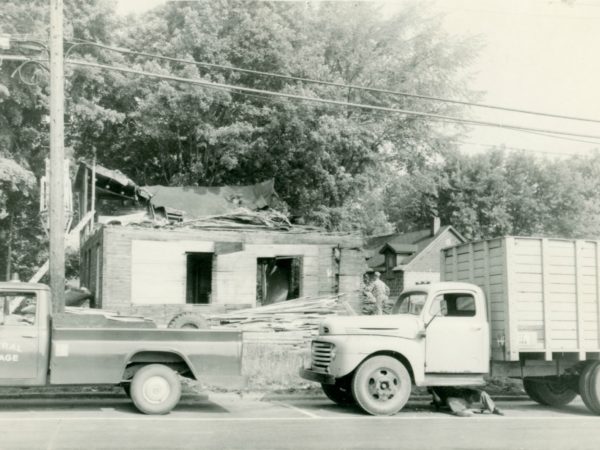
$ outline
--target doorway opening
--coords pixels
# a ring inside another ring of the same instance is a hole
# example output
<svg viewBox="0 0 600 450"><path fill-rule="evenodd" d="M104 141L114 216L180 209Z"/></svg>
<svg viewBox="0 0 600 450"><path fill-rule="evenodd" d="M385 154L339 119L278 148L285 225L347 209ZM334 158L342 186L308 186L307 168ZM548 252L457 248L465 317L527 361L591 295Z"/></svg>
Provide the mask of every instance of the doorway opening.
<svg viewBox="0 0 600 450"><path fill-rule="evenodd" d="M281 256L272 258L257 258L257 304L265 305L276 303L301 297L302 285L301 275L302 271L302 257Z"/></svg>
<svg viewBox="0 0 600 450"><path fill-rule="evenodd" d="M211 302L212 280L213 253L187 253L187 259L186 303L193 304L207 304Z"/></svg>

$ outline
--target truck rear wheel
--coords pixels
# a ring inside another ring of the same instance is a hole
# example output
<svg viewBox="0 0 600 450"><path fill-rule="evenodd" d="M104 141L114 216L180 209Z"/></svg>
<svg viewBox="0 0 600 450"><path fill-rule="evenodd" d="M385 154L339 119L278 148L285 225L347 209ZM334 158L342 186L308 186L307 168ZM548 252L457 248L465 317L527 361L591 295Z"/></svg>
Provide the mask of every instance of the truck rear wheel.
<svg viewBox="0 0 600 450"><path fill-rule="evenodd" d="M400 411L408 401L412 385L410 375L404 364L392 357L383 355L369 358L361 364L356 372L352 382L352 393L358 404L365 412L374 415L392 415Z"/></svg>
<svg viewBox="0 0 600 450"><path fill-rule="evenodd" d="M332 385L326 384L321 384L323 390L326 396L335 403L343 406L352 405L356 403L356 402L352 394L352 390L350 381L344 379L340 380L336 380L336 383Z"/></svg>
<svg viewBox="0 0 600 450"><path fill-rule="evenodd" d="M564 406L571 402L578 394L565 382L558 380L549 380L525 378L523 382L525 390L531 399L541 404L549 406L558 407Z"/></svg>
<svg viewBox="0 0 600 450"><path fill-rule="evenodd" d="M538 383L527 378L524 378L523 381L524 390L529 397L536 402L542 404L544 404L541 398L538 393L537 389Z"/></svg>
<svg viewBox="0 0 600 450"><path fill-rule="evenodd" d="M152 364L144 367L137 371L132 380L130 390L130 394L133 402L137 409L146 414L166 414L172 410L180 400L181 394L181 384L177 373L168 367L160 364Z"/></svg>
<svg viewBox="0 0 600 450"><path fill-rule="evenodd" d="M595 414L600 415L600 362L594 362L586 365L581 374L579 380L579 392L585 404L589 410Z"/></svg>

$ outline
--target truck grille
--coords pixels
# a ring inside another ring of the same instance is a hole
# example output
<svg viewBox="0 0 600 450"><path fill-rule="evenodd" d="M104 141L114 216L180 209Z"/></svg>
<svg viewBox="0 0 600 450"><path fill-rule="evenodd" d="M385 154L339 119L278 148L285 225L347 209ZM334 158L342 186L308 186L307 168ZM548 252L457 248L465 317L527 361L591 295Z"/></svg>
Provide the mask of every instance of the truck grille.
<svg viewBox="0 0 600 450"><path fill-rule="evenodd" d="M333 344L325 342L313 341L311 349L312 369L319 372L327 373L332 359Z"/></svg>

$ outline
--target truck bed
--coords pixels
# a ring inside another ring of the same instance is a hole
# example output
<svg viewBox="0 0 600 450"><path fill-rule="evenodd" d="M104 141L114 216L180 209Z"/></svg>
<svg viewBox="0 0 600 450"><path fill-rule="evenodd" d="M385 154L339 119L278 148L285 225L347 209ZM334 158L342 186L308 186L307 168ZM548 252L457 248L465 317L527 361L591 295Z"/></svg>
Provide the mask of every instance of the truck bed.
<svg viewBox="0 0 600 450"><path fill-rule="evenodd" d="M195 378L212 385L228 387L231 381L241 379L241 363L242 337L239 331L124 328L71 328L54 326L52 330L52 341L50 363L50 384L116 384L123 380L123 369L135 355L136 361L154 360L157 353L167 362L178 362L183 360L190 366Z"/></svg>
<svg viewBox="0 0 600 450"><path fill-rule="evenodd" d="M553 360L553 353L571 353L580 360L586 359L586 353L600 353L600 241L524 237L503 237L494 239L456 246L442 251L441 278L445 281L466 281L480 286L486 294L491 331L492 359L518 361L520 353L539 353L540 359Z"/></svg>

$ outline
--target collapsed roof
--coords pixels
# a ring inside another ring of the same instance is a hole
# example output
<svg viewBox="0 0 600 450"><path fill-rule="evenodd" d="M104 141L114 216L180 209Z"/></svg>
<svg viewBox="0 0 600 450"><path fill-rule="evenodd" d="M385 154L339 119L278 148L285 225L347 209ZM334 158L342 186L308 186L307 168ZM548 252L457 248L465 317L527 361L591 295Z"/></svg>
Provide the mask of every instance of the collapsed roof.
<svg viewBox="0 0 600 450"><path fill-rule="evenodd" d="M131 215L134 220L139 220L139 213L143 215L143 211L148 203L152 206L155 211L164 211L166 216L187 220L224 215L230 215L235 212L264 210L272 207L276 197L273 179L252 185L238 186L205 187L195 186L174 187L158 185L141 187L119 170L112 170L99 165L80 161L74 185L81 189L87 180L91 180L91 173L95 174L95 184L97 196L124 200L130 199L136 202L128 208L111 209L98 203L97 208L104 208L104 215L115 216Z"/></svg>
<svg viewBox="0 0 600 450"><path fill-rule="evenodd" d="M151 203L156 208L174 208L185 213L186 218L197 218L225 214L242 208L250 210L259 210L271 207L275 193L273 179L253 185L241 186L205 187L188 187L146 186L142 188L152 194Z"/></svg>

